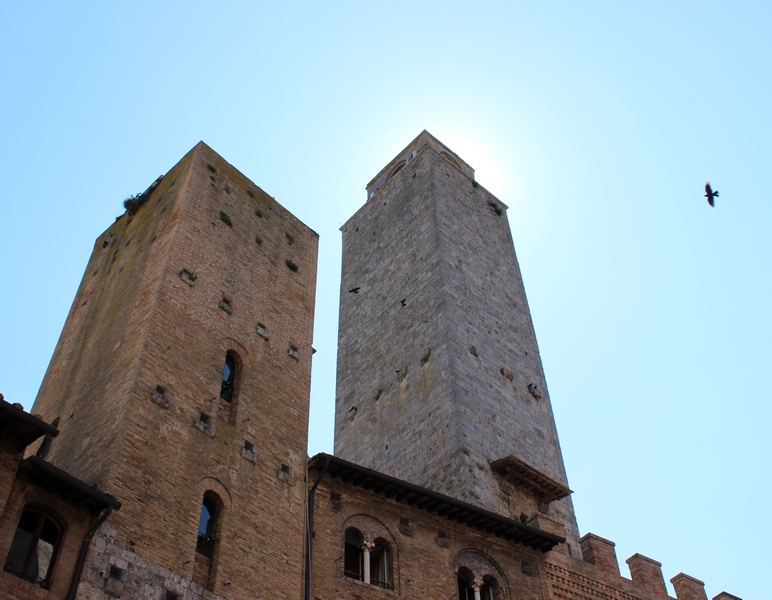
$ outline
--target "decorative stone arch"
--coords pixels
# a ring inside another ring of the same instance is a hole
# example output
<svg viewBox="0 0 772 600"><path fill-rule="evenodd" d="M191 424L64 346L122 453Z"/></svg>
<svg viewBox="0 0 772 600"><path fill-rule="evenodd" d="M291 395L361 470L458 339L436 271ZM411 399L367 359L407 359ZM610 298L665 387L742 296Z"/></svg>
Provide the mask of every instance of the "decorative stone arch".
<svg viewBox="0 0 772 600"><path fill-rule="evenodd" d="M348 518L343 525L343 531L349 527L353 527L359 530L363 535L366 541L372 541L378 538L385 538L393 547L397 546L394 538L388 528L379 520L369 515L363 514L357 514Z"/></svg>
<svg viewBox="0 0 772 600"><path fill-rule="evenodd" d="M453 563L454 572L459 576L467 578L471 582L475 582L481 585L489 585L491 588L493 600L509 600L510 596L508 583L503 571L492 558L477 550L467 549L457 553Z"/></svg>
<svg viewBox="0 0 772 600"><path fill-rule="evenodd" d="M370 552L377 552L385 546L388 554L387 561L385 565L388 576L384 577L385 582L373 578L371 582L367 576L361 580L367 581L377 586L398 591L399 571L398 548L396 540L387 527L379 520L369 515L363 514L357 514L347 518L341 529L341 544L344 556L346 551L346 532L351 529L355 529L361 534L363 542L363 548L366 548L366 556L370 557Z"/></svg>

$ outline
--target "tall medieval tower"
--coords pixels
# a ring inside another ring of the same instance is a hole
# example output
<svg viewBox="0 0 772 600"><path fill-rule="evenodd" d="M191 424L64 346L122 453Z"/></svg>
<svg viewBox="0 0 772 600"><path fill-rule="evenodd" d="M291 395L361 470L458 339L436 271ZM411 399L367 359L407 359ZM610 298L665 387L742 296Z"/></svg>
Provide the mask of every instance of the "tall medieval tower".
<svg viewBox="0 0 772 600"><path fill-rule="evenodd" d="M318 236L202 142L190 151L166 176L158 180L98 239L33 410L61 430L46 459L77 477L115 495L124 505L107 523L116 531L115 545L230 599L265 597L294 599L302 594L307 432Z"/></svg>
<svg viewBox="0 0 772 600"><path fill-rule="evenodd" d="M475 181L472 168L425 130L367 185L368 202L343 226L343 272L341 292L337 383L335 454L345 459L514 518L528 517L540 511L564 523L570 544L577 545L578 532L552 410L529 309L505 213L507 207Z"/></svg>

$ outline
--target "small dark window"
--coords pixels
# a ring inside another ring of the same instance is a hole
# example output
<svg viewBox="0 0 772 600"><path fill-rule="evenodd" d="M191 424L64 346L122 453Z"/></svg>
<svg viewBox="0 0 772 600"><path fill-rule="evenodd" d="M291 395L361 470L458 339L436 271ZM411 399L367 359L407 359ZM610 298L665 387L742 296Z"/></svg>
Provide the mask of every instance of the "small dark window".
<svg viewBox="0 0 772 600"><path fill-rule="evenodd" d="M212 557L216 541L217 525L221 510L219 500L213 492L207 492L204 496L200 516L197 546L196 551L208 557Z"/></svg>
<svg viewBox="0 0 772 600"><path fill-rule="evenodd" d="M237 362L235 353L229 351L226 355L222 378L222 382L220 396L222 399L229 403L233 402L236 375L237 371Z"/></svg>
<svg viewBox="0 0 772 600"><path fill-rule="evenodd" d="M375 586L385 589L391 589L391 572L390 555L388 543L381 538L377 538L370 552L370 583Z"/></svg>
<svg viewBox="0 0 772 600"><path fill-rule="evenodd" d="M348 528L345 533L344 571L345 576L356 580L363 581L364 577L363 566L363 536L356 528Z"/></svg>
<svg viewBox="0 0 772 600"><path fill-rule="evenodd" d="M248 441L245 441L244 444L244 449L248 452L253 452L253 448L254 448L252 443Z"/></svg>
<svg viewBox="0 0 772 600"><path fill-rule="evenodd" d="M201 412L199 416L199 421L203 424L208 424L210 420L210 416L202 412Z"/></svg>
<svg viewBox="0 0 772 600"><path fill-rule="evenodd" d="M32 510L24 510L15 533L4 567L5 571L30 582L40 587L47 588L59 545L61 541L62 529L51 517L42 511Z"/></svg>
<svg viewBox="0 0 772 600"><path fill-rule="evenodd" d="M109 570L109 578L117 580L121 580L122 571L118 566L112 565Z"/></svg>

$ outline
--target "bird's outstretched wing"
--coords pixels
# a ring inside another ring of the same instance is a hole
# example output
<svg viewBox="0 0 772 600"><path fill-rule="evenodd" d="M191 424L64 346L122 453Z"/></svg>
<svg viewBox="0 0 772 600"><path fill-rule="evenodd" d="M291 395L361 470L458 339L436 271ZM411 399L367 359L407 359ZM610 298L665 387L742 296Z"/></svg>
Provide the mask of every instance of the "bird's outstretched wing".
<svg viewBox="0 0 772 600"><path fill-rule="evenodd" d="M715 206L714 202L714 198L719 196L719 191L713 191L709 183L710 182L706 182L705 187L706 192L705 196L707 199L711 207Z"/></svg>

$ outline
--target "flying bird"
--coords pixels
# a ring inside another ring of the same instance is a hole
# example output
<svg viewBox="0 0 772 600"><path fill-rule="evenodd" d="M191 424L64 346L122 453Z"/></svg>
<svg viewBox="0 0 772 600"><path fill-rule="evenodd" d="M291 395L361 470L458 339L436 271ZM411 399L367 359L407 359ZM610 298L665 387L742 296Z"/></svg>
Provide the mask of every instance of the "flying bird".
<svg viewBox="0 0 772 600"><path fill-rule="evenodd" d="M361 287L356 287L349 290L349 293L353 293L355 294L359 292L360 288Z"/></svg>
<svg viewBox="0 0 772 600"><path fill-rule="evenodd" d="M401 299L400 302L401 306L404 307L406 306L406 297L405 299Z"/></svg>
<svg viewBox="0 0 772 600"><path fill-rule="evenodd" d="M707 199L710 206L713 207L715 206L714 202L714 198L718 198L719 194L718 190L714 192L710 186L709 182L706 182L705 187L706 192L705 196Z"/></svg>

